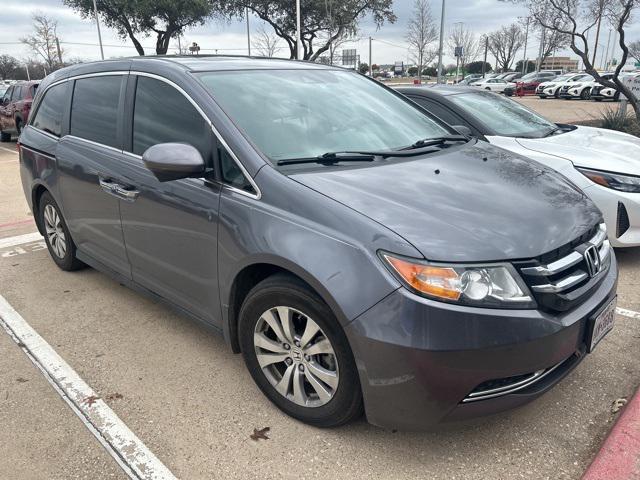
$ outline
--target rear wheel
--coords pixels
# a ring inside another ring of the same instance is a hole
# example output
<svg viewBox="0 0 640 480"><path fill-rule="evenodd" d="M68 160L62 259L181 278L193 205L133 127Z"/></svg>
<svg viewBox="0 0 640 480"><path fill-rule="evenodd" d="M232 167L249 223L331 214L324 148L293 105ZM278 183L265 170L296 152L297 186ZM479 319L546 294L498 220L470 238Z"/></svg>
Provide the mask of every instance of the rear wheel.
<svg viewBox="0 0 640 480"><path fill-rule="evenodd" d="M11 134L7 132L2 131L1 133L0 131L0 142L9 142L11 139Z"/></svg>
<svg viewBox="0 0 640 480"><path fill-rule="evenodd" d="M310 288L294 277L278 274L263 281L251 290L241 307L239 322L239 338L244 359L249 371L257 385L276 406L289 415L303 422L320 427L334 427L351 421L362 413L362 399L357 369L347 340L337 320L329 308Z"/></svg>
<svg viewBox="0 0 640 480"><path fill-rule="evenodd" d="M15 122L17 134L19 136L21 133L22 127L21 123L22 123L20 119L16 119Z"/></svg>
<svg viewBox="0 0 640 480"><path fill-rule="evenodd" d="M554 93L554 98L559 99L559 89L555 89L557 90Z"/></svg>
<svg viewBox="0 0 640 480"><path fill-rule="evenodd" d="M45 239L50 255L59 268L66 271L72 271L83 267L84 265L81 261L76 258L76 247L72 239L65 221L57 204L49 192L44 192L40 199L40 222L45 232Z"/></svg>

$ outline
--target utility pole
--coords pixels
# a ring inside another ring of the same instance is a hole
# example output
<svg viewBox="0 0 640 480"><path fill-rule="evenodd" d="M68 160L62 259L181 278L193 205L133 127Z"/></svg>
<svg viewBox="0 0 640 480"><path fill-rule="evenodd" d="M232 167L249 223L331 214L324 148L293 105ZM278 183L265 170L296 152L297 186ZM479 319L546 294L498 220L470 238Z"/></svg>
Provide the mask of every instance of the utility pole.
<svg viewBox="0 0 640 480"><path fill-rule="evenodd" d="M600 6L599 10L595 41L593 54L592 59L592 65L595 69L596 55L598 46L601 23L602 18L603 2L605 0L600 0Z"/></svg>
<svg viewBox="0 0 640 480"><path fill-rule="evenodd" d="M373 66L372 59L372 38L373 37L369 36L369 75L372 79L373 78L372 69L372 64Z"/></svg>
<svg viewBox="0 0 640 480"><path fill-rule="evenodd" d="M526 29L524 47L524 54L522 64L522 73L523 75L527 73L526 71L527 69L526 67L528 62L527 61L527 48L528 34L530 19L530 17L526 17Z"/></svg>
<svg viewBox="0 0 640 480"><path fill-rule="evenodd" d="M32 80L30 78L30 74L29 70L28 65L29 64L25 63L25 67L28 81Z"/></svg>
<svg viewBox="0 0 640 480"><path fill-rule="evenodd" d="M488 45L489 39L488 35L485 35L485 43L484 60L482 66L482 77L485 78L487 59L488 49Z"/></svg>
<svg viewBox="0 0 640 480"><path fill-rule="evenodd" d="M248 56L251 56L251 50L250 35L249 16L249 9L250 8L246 7L246 20L247 40Z"/></svg>
<svg viewBox="0 0 640 480"><path fill-rule="evenodd" d="M437 78L437 84L441 83L442 77L442 68L443 46L444 29L445 15L445 4L446 0L442 0L441 19L440 31L439 40L438 63Z"/></svg>
<svg viewBox="0 0 640 480"><path fill-rule="evenodd" d="M536 71L539 72L541 68L543 62L544 44L545 40L546 30L544 27L542 27L541 38L539 50L539 53L536 66Z"/></svg>
<svg viewBox="0 0 640 480"><path fill-rule="evenodd" d="M301 21L300 4L300 0L296 0L296 59L300 60L301 54Z"/></svg>
<svg viewBox="0 0 640 480"><path fill-rule="evenodd" d="M178 42L178 47L179 51L178 54L181 55L182 55L181 42L181 37L179 34L177 38Z"/></svg>
<svg viewBox="0 0 640 480"><path fill-rule="evenodd" d="M100 47L101 59L104 60L104 56L102 40L101 36L100 25L97 7L96 2L96 0L93 0L94 13L96 22L98 36L99 42Z"/></svg>
<svg viewBox="0 0 640 480"><path fill-rule="evenodd" d="M58 57L58 59L61 66L63 64L62 57L62 53L60 45L59 39L56 35L55 39Z"/></svg>
<svg viewBox="0 0 640 480"><path fill-rule="evenodd" d="M607 45L606 52L604 59L604 64L600 66L606 70L608 70L608 66L609 52L610 44L612 29L609 30Z"/></svg>

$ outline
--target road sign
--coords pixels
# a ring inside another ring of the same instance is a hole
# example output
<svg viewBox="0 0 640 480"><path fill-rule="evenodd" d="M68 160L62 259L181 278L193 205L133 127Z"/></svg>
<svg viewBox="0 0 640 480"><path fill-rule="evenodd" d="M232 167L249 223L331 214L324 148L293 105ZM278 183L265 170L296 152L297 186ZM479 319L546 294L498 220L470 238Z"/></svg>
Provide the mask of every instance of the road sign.
<svg viewBox="0 0 640 480"><path fill-rule="evenodd" d="M454 55L457 57L462 57L464 54L464 48L461 46L456 46L454 50Z"/></svg>

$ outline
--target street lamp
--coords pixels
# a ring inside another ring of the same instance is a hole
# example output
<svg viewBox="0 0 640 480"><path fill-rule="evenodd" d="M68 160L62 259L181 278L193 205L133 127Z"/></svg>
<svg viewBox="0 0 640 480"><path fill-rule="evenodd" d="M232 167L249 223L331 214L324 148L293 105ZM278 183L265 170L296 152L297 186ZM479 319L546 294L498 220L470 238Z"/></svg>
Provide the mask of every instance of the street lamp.
<svg viewBox="0 0 640 480"><path fill-rule="evenodd" d="M439 40L438 63L437 79L437 83L441 83L442 71L443 44L444 30L445 8L445 4L446 0L442 0L441 19L440 31Z"/></svg>

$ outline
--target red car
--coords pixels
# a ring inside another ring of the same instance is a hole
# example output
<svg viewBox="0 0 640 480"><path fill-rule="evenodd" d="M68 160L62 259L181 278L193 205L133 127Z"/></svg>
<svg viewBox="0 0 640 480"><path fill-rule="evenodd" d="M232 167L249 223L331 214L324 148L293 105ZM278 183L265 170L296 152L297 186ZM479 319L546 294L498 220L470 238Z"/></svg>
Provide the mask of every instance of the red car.
<svg viewBox="0 0 640 480"><path fill-rule="evenodd" d="M0 141L10 141L13 134L19 135L23 126L27 122L32 102L36 92L39 82L33 81L28 82L21 82L9 87L0 101Z"/></svg>
<svg viewBox="0 0 640 480"><path fill-rule="evenodd" d="M535 95L538 85L543 82L551 80L557 75L552 72L532 72L516 80L516 87L506 87L503 93L508 96L519 95L517 94L526 95ZM522 88L522 93L516 90Z"/></svg>

